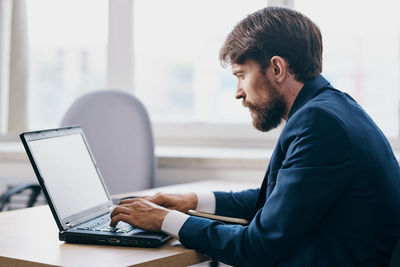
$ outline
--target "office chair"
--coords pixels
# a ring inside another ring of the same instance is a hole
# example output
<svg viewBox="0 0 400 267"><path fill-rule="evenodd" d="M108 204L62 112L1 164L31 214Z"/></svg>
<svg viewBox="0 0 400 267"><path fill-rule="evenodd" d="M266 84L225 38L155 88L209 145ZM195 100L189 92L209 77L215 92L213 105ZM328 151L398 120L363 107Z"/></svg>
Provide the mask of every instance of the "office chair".
<svg viewBox="0 0 400 267"><path fill-rule="evenodd" d="M37 202L38 196L39 196L41 192L41 188L39 184L35 183L26 183L14 186L7 190L1 195L0 196L0 211L3 211L5 207L8 207L8 211L12 208L10 206L12 198L17 195L21 194L21 193L26 191L30 191L27 201L23 207L31 207Z"/></svg>
<svg viewBox="0 0 400 267"><path fill-rule="evenodd" d="M156 163L152 131L148 114L143 104L134 96L125 92L114 90L105 90L89 93L76 100L66 112L61 122L61 126L74 126L81 125L106 185L111 194L116 194L146 189L154 186L155 167Z"/></svg>

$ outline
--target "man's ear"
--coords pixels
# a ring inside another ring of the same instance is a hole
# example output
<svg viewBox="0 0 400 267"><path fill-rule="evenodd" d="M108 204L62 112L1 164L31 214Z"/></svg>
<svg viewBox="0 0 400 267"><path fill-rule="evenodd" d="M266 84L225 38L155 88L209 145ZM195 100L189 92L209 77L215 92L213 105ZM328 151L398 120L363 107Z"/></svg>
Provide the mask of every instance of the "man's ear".
<svg viewBox="0 0 400 267"><path fill-rule="evenodd" d="M270 65L272 69L272 76L275 81L275 82L279 83L283 81L287 74L288 69L288 65L287 63L282 57L278 56L273 56L270 61L271 63Z"/></svg>

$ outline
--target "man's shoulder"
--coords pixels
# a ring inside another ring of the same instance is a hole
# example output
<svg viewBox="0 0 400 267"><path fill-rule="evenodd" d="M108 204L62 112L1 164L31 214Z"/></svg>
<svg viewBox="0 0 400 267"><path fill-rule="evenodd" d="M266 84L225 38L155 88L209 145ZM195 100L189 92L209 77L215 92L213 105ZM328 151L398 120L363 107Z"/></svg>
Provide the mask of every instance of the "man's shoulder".
<svg viewBox="0 0 400 267"><path fill-rule="evenodd" d="M335 90L326 90L316 96L298 110L293 115L288 121L281 135L280 141L281 145L286 146L293 142L302 140L301 143L318 145L322 147L326 147L335 146L350 149L353 145L353 133L349 127L351 124L351 111L353 108L348 106L357 105L352 99L348 100L346 96L342 92Z"/></svg>
<svg viewBox="0 0 400 267"><path fill-rule="evenodd" d="M287 145L294 140L301 139L307 140L307 144L316 144L322 146L328 146L334 148L341 148L352 149L360 158L366 150L372 153L373 151L377 152L386 153L391 150L386 138L378 127L357 102L348 95L336 89L329 89L323 91L309 101L293 115L287 123L284 130L281 135L280 142ZM368 150L365 148L365 144L369 144Z"/></svg>
<svg viewBox="0 0 400 267"><path fill-rule="evenodd" d="M325 129L328 127L345 128L345 121L348 117L350 110L345 107L338 107L343 105L343 103L333 97L317 97L308 102L304 106L294 113L292 117L287 121L286 128L297 128L304 129L308 128L317 129Z"/></svg>
<svg viewBox="0 0 400 267"><path fill-rule="evenodd" d="M342 114L347 112L352 109L356 108L360 109L361 107L357 104L355 100L345 93L333 88L328 88L330 89L323 90L307 102L302 108L297 111L294 115L298 115L302 113L310 112L310 110L314 110L314 111L318 110L332 114L333 116L340 117Z"/></svg>
<svg viewBox="0 0 400 267"><path fill-rule="evenodd" d="M359 122L370 122L371 120L361 107L357 103L355 100L348 95L338 90L332 88L330 89L324 90L314 97L295 113L293 115L288 122L288 126L298 127L302 128L307 127L317 128L336 127L349 133L352 131L348 128L355 122L357 117Z"/></svg>

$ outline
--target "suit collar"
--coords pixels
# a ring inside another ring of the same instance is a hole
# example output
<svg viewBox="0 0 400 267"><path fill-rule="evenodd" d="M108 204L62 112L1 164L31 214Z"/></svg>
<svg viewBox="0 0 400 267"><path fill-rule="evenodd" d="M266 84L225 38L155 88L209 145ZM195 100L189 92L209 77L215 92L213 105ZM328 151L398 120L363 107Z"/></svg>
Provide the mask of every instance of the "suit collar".
<svg viewBox="0 0 400 267"><path fill-rule="evenodd" d="M332 88L332 87L328 81L321 75L317 76L317 77L307 81L304 85L302 89L300 91L290 111L288 116L288 120L290 119L292 115L309 101L322 89L328 87Z"/></svg>

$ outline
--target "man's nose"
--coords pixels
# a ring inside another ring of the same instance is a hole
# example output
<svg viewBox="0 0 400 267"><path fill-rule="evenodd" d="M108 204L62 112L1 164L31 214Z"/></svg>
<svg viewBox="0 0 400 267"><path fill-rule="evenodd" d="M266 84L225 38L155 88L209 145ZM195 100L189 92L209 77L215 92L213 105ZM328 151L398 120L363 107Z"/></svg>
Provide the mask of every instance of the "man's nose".
<svg viewBox="0 0 400 267"><path fill-rule="evenodd" d="M243 98L243 100L246 96L245 92L242 87L240 83L241 82L238 82L236 92L236 99L240 99Z"/></svg>

